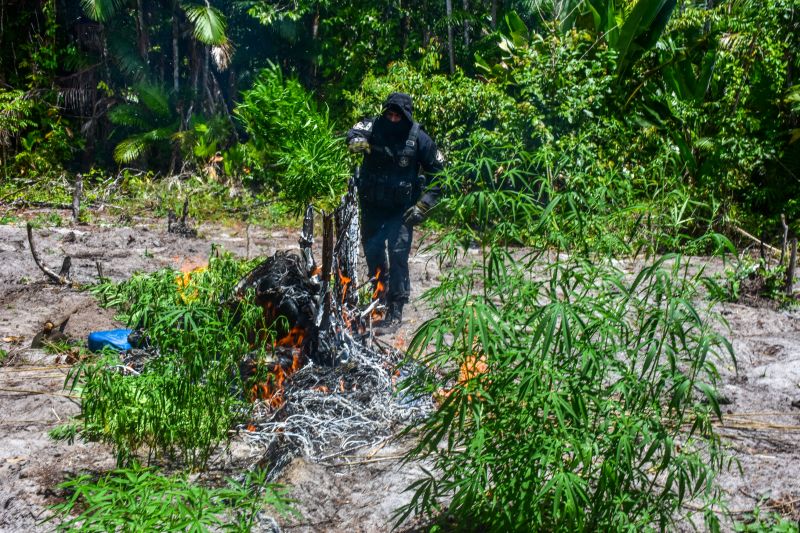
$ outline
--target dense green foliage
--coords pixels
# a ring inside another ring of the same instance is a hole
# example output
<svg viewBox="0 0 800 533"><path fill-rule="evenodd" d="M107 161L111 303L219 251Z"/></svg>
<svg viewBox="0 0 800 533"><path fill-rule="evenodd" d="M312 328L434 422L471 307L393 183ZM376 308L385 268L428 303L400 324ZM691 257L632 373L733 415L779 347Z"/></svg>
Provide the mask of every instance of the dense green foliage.
<svg viewBox="0 0 800 533"><path fill-rule="evenodd" d="M274 65L261 72L252 89L243 93L242 102L235 110L251 139L250 159L255 172L278 193L300 211L313 201L329 209L338 204L339 195L345 190L349 173L349 167L343 140L334 135L334 128L327 111L319 108L306 90L294 79L285 79L278 67Z"/></svg>
<svg viewBox="0 0 800 533"><path fill-rule="evenodd" d="M797 217L798 133L798 0L698 2L685 0L531 2L451 3L404 2L352 3L305 0L284 5L271 2L180 2L88 0L78 3L41 0L4 6L4 29L0 51L0 144L5 175L37 181L71 170L112 169L115 162L171 173L188 167L210 179L233 179L277 189L293 201L339 193L347 161L336 151L334 130L348 127L353 117L371 113L390 90L404 88L416 96L420 118L453 162L470 158L478 151L526 151L533 175L552 167L551 183L610 184L626 203L674 191L693 200L713 198L713 221L773 225L782 211L791 222ZM271 129L264 129L275 106L258 99L283 79L287 91L305 95L296 110L288 99ZM314 128L295 128L304 121L293 114L311 114ZM574 177L575 173L590 175L592 183Z"/></svg>
<svg viewBox="0 0 800 533"><path fill-rule="evenodd" d="M800 0L603 0L455 2L209 1L112 0L41 0L3 4L0 49L0 157L5 179L1 199L69 200L72 173L84 172L90 200L121 164L150 172L119 171L123 189L150 191L159 176L175 177L153 206L159 215L174 201L173 186L242 207L244 186L299 210L309 201L329 210L344 189L353 160L345 154L341 133L357 119L375 114L388 92L403 90L415 97L415 116L443 149L449 165L438 179L446 195L436 214L443 226L435 245L444 265L478 242L481 261L447 271L439 287L427 294L438 312L416 335L411 352L427 369L407 384L412 394L437 394L441 407L423 424L413 456L432 458L436 471L414 485L414 500L400 512L435 514L445 505L460 526L497 530L624 530L670 527L688 501L703 503L708 528L717 528L715 476L724 460L711 420L720 417L715 390L717 363L728 364L729 345L715 330L714 298L734 298L746 269L732 275L729 287L721 287L674 252L722 253L733 248L718 233L737 223L769 238L783 212L793 232L800 213L800 55ZM129 325L144 328L161 353L134 376L120 370L112 357L84 363L71 376L83 399L78 424L58 433L111 443L123 465L141 453L178 457L190 468L201 468L244 410L237 363L252 353L249 335L260 329L258 310L246 302L220 307L246 266L222 255L185 284L170 270L94 289L107 304L119 307ZM631 275L615 260L646 256L647 264Z"/></svg>
<svg viewBox="0 0 800 533"><path fill-rule="evenodd" d="M81 394L81 411L75 429L83 439L110 443L115 448L119 465L130 464L138 452L147 451L151 457L176 457L192 468L203 467L218 444L227 440L228 429L246 413L239 365L246 355L255 358L264 357L267 343L251 346L254 335L263 334L263 313L260 308L246 301L223 305L229 298L234 286L250 266L227 255L212 255L207 270L184 274L168 270L149 275L136 275L122 284L105 283L92 289L105 305L116 307L126 323L145 332L149 343L158 349L159 356L147 361L141 371L132 374L120 366L118 353L85 362L75 368L67 382ZM61 429L61 437L73 436Z"/></svg>
<svg viewBox="0 0 800 533"><path fill-rule="evenodd" d="M677 254L654 256L632 274L603 254L557 254L552 249L602 250L598 236L584 228L612 228L617 215L600 196L560 195L548 203L540 202L541 190L516 187L493 191L482 190L449 199L449 209L474 223L447 233L435 245L443 261L461 256L476 239L481 248L480 260L447 271L440 285L425 294L437 314L418 330L409 351L427 369L407 384L407 394L439 397L440 406L421 428L409 429L420 438L410 457L433 459L434 467L429 474L409 487L415 496L399 513L437 514L448 501L446 510L463 529L487 531L625 531L654 526L669 529L687 501L703 501L708 528L718 528L718 518L711 508L720 498L713 479L726 462L712 422L722 416L716 399L717 364L732 364L732 348L717 331L720 319L698 296L715 281ZM517 239L521 227L546 246L537 251L525 251L503 244ZM648 236L636 234L615 243L615 249L631 252ZM704 237L710 249L728 250L731 245L716 235ZM488 162L497 175L506 162ZM678 221L670 234L679 235L685 222Z"/></svg>
<svg viewBox="0 0 800 533"><path fill-rule="evenodd" d="M58 531L121 531L126 532L149 531L220 531L247 532L251 530L258 512L268 507L284 514L292 510L282 488L265 483L264 471L247 474L242 483L228 479L228 487L210 488L188 482L185 475L164 476L152 469L134 466L111 471L96 479L88 475L78 476L60 484L57 488L68 491L69 495L66 501L53 507L55 514L48 520L65 519L57 525ZM77 511L78 515L73 517L69 514Z"/></svg>

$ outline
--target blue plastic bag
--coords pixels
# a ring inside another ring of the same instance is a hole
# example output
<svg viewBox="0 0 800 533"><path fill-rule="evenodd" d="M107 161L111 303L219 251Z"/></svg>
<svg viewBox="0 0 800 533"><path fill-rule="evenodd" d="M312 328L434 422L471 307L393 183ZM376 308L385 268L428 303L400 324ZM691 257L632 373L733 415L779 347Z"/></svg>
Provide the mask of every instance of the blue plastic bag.
<svg viewBox="0 0 800 533"><path fill-rule="evenodd" d="M91 332L88 337L88 349L94 352L100 351L106 346L119 351L124 351L133 348L128 341L128 335L133 331L129 329L116 329L114 330Z"/></svg>

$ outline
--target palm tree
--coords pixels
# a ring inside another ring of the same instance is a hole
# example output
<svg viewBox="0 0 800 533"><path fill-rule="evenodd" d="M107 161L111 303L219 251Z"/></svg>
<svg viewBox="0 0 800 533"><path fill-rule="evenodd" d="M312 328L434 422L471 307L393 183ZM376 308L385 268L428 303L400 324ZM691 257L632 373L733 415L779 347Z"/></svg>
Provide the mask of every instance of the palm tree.
<svg viewBox="0 0 800 533"><path fill-rule="evenodd" d="M209 69L212 58L220 70L225 68L231 57L232 47L228 39L226 19L220 9L211 5L209 0L199 3L170 0L81 0L82 7L88 17L105 25L115 24L114 32L107 32L106 38L110 52L125 76L136 83L145 80L153 82L154 75L151 64L171 64L173 92L178 93L181 87L181 37L186 37L183 53L187 59L188 70L183 79L190 80L195 93L194 103L199 103L205 110L212 112L217 110L219 86ZM151 38L148 32L154 28L157 33L161 27L172 29L160 48L165 57L151 63L149 45ZM135 27L136 51L131 48L131 41L123 36ZM184 122L188 121L192 104L184 106Z"/></svg>

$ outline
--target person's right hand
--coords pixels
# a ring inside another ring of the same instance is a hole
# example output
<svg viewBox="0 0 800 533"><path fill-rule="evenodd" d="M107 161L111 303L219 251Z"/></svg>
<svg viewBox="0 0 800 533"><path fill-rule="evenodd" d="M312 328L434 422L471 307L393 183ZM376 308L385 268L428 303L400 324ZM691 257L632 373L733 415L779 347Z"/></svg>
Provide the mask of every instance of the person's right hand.
<svg viewBox="0 0 800 533"><path fill-rule="evenodd" d="M370 146L368 140L364 138L360 137L356 137L351 140L348 146L349 152L356 153L365 152L369 154L370 152Z"/></svg>

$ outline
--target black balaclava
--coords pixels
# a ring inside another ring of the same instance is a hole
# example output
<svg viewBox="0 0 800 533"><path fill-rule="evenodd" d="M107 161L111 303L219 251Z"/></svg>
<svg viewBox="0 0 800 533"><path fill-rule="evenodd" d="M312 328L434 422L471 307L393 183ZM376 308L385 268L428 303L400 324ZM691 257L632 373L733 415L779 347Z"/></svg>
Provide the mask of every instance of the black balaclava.
<svg viewBox="0 0 800 533"><path fill-rule="evenodd" d="M382 105L382 114L380 118L380 125L387 138L393 140L405 140L413 122L412 114L413 112L413 105L411 96L405 93L394 92L389 95ZM392 110L400 114L404 118L395 124L382 116L388 110Z"/></svg>

